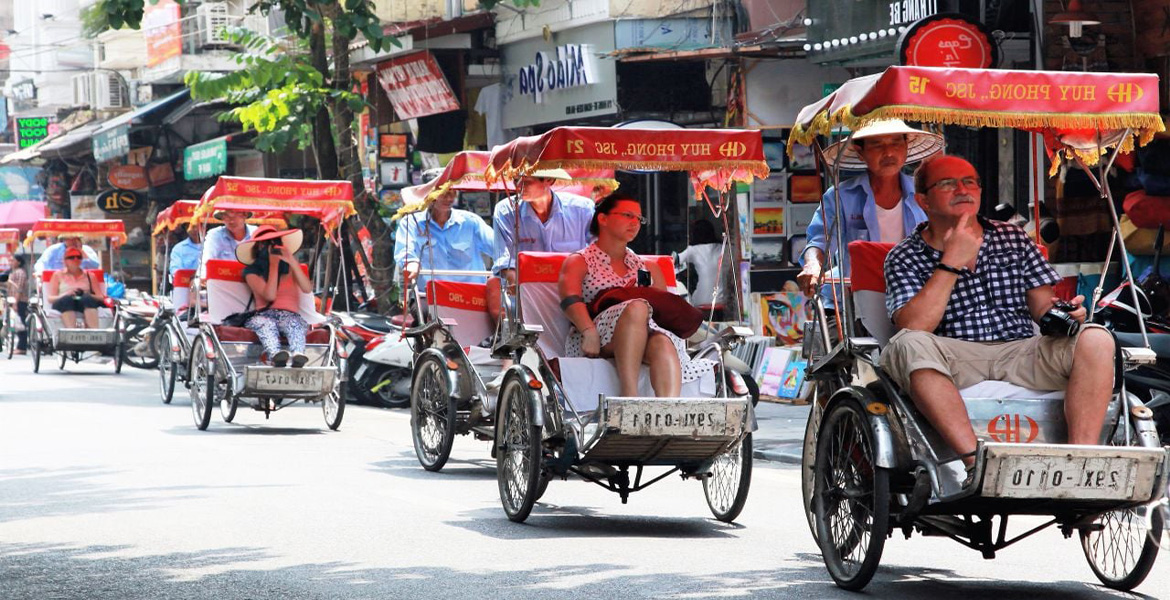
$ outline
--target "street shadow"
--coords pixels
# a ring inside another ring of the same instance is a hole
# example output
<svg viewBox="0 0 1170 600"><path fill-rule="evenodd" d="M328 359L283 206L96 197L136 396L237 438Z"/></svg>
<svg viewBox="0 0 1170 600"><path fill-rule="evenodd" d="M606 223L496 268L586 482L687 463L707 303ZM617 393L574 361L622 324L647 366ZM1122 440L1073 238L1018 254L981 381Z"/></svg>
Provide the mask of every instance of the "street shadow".
<svg viewBox="0 0 1170 600"><path fill-rule="evenodd" d="M34 600L82 597L91 600L134 598L169 598L228 600L262 598L309 598L382 599L393 598L460 599L503 596L510 600L583 598L595 599L622 598L856 598L860 595L834 588L820 564L789 560L771 569L718 571L701 574L641 572L636 566L594 562L504 570L431 566L360 567L341 561L310 562L265 569L263 564L278 555L260 547L235 547L143 555L130 546L76 546L0 543L0 581L5 582L5 600ZM1121 594L1079 582L1031 583L955 579L949 571L890 569L879 573L866 595L914 600L956 597L994 597L998 600L1075 600L1106 597L1149 598L1139 594ZM392 543L393 536L387 536L382 543Z"/></svg>
<svg viewBox="0 0 1170 600"><path fill-rule="evenodd" d="M376 462L370 464L371 470L380 473L403 478L433 481L496 481L496 464L492 458L464 460L450 459L439 472L428 471L423 468L412 451L404 452L401 456Z"/></svg>
<svg viewBox="0 0 1170 600"><path fill-rule="evenodd" d="M328 433L327 428L323 427L319 429L310 428L272 427L261 424L233 424L213 421L217 415L212 415L213 423L205 430L199 430L192 424L185 426L177 426L164 430L164 433L181 436L236 436L245 435L268 436L295 436L318 435Z"/></svg>
<svg viewBox="0 0 1170 600"><path fill-rule="evenodd" d="M514 523L506 519L502 508L484 508L462 511L458 520L444 521L449 525L501 540L557 539L562 538L637 538L724 539L733 537L732 532L743 528L739 525L722 523L711 518L697 517L663 517L651 515L635 516L608 514L589 508L538 502L525 523Z"/></svg>

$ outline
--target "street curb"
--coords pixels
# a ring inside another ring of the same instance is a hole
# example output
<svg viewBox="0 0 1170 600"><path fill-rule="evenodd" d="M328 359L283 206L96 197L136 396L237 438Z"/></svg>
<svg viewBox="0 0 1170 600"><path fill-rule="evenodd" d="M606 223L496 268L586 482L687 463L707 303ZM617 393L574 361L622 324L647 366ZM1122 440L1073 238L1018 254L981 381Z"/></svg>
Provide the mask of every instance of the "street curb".
<svg viewBox="0 0 1170 600"><path fill-rule="evenodd" d="M801 464L803 443L792 443L790 444L782 444L767 448L753 450L753 456L755 459L788 464Z"/></svg>

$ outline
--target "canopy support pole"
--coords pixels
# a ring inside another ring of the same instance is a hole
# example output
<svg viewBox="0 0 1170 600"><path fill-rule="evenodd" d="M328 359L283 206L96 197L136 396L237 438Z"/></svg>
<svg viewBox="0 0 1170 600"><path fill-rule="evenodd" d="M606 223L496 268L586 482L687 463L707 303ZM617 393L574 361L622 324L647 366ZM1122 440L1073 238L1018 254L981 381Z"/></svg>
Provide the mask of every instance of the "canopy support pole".
<svg viewBox="0 0 1170 600"><path fill-rule="evenodd" d="M1136 284L1129 261L1129 257L1121 231L1120 222L1107 180L1107 175L1120 151L1120 143L1110 151L1108 158L1104 163L1099 165L1099 178L1090 170L1078 156L1075 160L1077 164L1087 175L1098 190L1102 198L1108 206L1114 230L1114 238L1120 249L1120 260L1125 278L1129 285L1130 293L1137 315L1137 320L1142 339L1147 350L1150 346ZM1126 129L1121 139L1127 138L1131 133L1132 129ZM1104 269L1100 278L1103 280L1106 274ZM1098 299L1094 298L1093 307ZM1108 262L1104 267L1107 271Z"/></svg>

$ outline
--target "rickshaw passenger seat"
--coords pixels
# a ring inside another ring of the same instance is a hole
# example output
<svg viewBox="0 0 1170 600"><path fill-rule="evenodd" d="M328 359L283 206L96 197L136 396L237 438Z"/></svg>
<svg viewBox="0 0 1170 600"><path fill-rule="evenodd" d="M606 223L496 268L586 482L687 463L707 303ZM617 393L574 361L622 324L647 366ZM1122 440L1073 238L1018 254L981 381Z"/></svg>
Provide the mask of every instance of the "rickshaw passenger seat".
<svg viewBox="0 0 1170 600"><path fill-rule="evenodd" d="M486 284L479 283L432 280L427 283L427 298L439 319L452 319L457 324L449 329L459 345L465 348L477 346L491 335L494 330L488 311L486 300Z"/></svg>
<svg viewBox="0 0 1170 600"><path fill-rule="evenodd" d="M546 357L555 363L562 386L578 411L595 410L600 395L617 396L620 389L617 372L611 360L585 357L565 357L565 343L573 327L561 309L558 284L561 267L568 253L521 252L518 256L518 296L525 322L542 326L544 331L538 336L537 344ZM683 384L681 391L683 397L713 396L716 392L714 371L703 375L700 379ZM639 389L640 396L654 397L650 383L648 366L642 365ZM674 286L673 272L669 266L662 268L669 286ZM665 265L670 265L670 256L662 257L644 257L645 260L667 261Z"/></svg>
<svg viewBox="0 0 1170 600"><path fill-rule="evenodd" d="M894 244L863 241L849 242L851 269L850 277L854 308L858 318L871 336L878 340L880 346L884 347L898 330L889 318L885 303L886 295L884 272L884 259ZM1002 381L986 381L960 390L960 395L966 399L979 398L1001 398L1049 400L1063 398L1065 391L1043 391L1031 390Z"/></svg>
<svg viewBox="0 0 1170 600"><path fill-rule="evenodd" d="M50 329L55 332L57 328L61 327L61 313L52 308L48 302L42 306L46 316L49 320ZM98 308L99 328L109 328L113 327L113 322L114 314L111 308L105 307ZM45 270L42 274L41 280L42 284L40 291L43 297L45 290L45 286L51 279L53 275L58 270ZM101 269L86 269L86 272L92 276L96 281L104 281L104 271Z"/></svg>
<svg viewBox="0 0 1170 600"><path fill-rule="evenodd" d="M212 260L207 262L206 269L205 287L207 291L207 321L218 328L225 329L222 324L224 319L230 315L251 310L252 293L243 279L243 264L236 261L224 260ZM300 293L299 313L311 327L328 321L326 317L316 312L314 297L311 293Z"/></svg>
<svg viewBox="0 0 1170 600"><path fill-rule="evenodd" d="M191 281L195 274L195 269L181 269L175 271L172 282L171 297L172 306L177 310L188 305L190 287Z"/></svg>

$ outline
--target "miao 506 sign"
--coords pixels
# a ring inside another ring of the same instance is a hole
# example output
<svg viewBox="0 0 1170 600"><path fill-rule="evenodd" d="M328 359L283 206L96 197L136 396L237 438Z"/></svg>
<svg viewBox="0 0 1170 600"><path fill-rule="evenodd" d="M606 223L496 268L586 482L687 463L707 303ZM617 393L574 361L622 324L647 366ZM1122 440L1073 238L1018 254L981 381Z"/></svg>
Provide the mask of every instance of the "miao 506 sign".
<svg viewBox="0 0 1170 600"><path fill-rule="evenodd" d="M546 52L537 52L534 62L521 68L518 74L518 87L521 95L529 96L537 103L542 103L544 94L570 88L586 86L596 82L594 65L593 44L570 44L556 48L555 56Z"/></svg>

